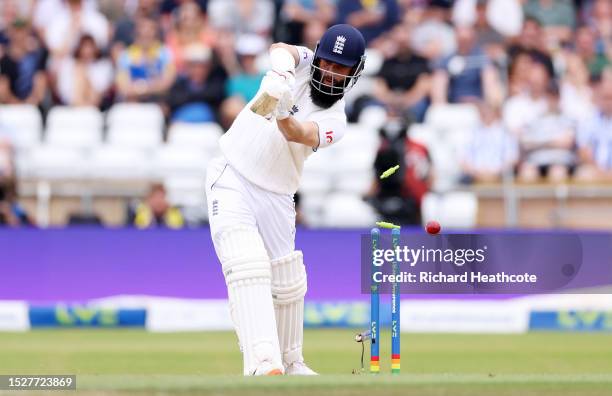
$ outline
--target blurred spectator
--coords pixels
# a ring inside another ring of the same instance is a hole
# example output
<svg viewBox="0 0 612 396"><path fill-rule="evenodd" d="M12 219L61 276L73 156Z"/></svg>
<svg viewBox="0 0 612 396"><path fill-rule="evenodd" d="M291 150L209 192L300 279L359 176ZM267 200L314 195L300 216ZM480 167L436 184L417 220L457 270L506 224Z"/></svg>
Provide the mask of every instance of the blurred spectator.
<svg viewBox="0 0 612 396"><path fill-rule="evenodd" d="M518 146L515 138L506 131L499 117L499 110L489 104L483 102L478 105L481 123L476 129L472 131L472 135L463 152L460 159L460 165L463 173L462 182L467 184L474 183L499 182L505 172L512 170L518 159Z"/></svg>
<svg viewBox="0 0 612 396"><path fill-rule="evenodd" d="M87 0L63 0L63 6L57 13L46 15L45 28L45 38L46 44L53 57L57 58L61 58L73 52L80 37L85 34L91 35L95 40L98 48L106 49L110 35L109 24L105 17L93 7L89 7L84 4Z"/></svg>
<svg viewBox="0 0 612 396"><path fill-rule="evenodd" d="M546 112L548 104L546 98L546 91L550 83L550 79L546 66L538 62L532 62L530 65L531 72L526 90L518 93L510 97L505 103L503 109L503 120L506 127L515 136L520 136L526 126L531 123Z"/></svg>
<svg viewBox="0 0 612 396"><path fill-rule="evenodd" d="M529 84L531 67L535 61L529 51L520 49L515 52L513 59L508 68L508 91L507 95L511 97L515 95L520 94L529 90Z"/></svg>
<svg viewBox="0 0 612 396"><path fill-rule="evenodd" d="M544 29L549 45L554 45L564 40L568 40L571 36L572 31L575 27L576 23L576 18L573 0L527 0L524 7L525 15L536 19L541 23Z"/></svg>
<svg viewBox="0 0 612 396"><path fill-rule="evenodd" d="M4 48L8 43L8 31L14 21L18 19L28 20L33 6L33 0L2 0L0 3L0 57L2 56Z"/></svg>
<svg viewBox="0 0 612 396"><path fill-rule="evenodd" d="M597 49L595 32L590 28L586 26L582 26L577 29L575 36L575 42L576 52L588 67L590 78L593 80L599 79L604 68L611 63L606 53Z"/></svg>
<svg viewBox="0 0 612 396"><path fill-rule="evenodd" d="M208 1L206 0L157 0L158 4L161 2L158 9L161 14L161 18L162 28L164 32L168 32L173 24L173 19L175 18L175 14L178 8L187 3L195 3L199 8L201 13L205 13L207 9L208 5Z"/></svg>
<svg viewBox="0 0 612 396"><path fill-rule="evenodd" d="M496 105L501 104L503 97L503 90L496 70L492 65L482 49L476 46L475 30L470 27L457 27L456 31L457 43L457 52L445 58L437 65L437 69L434 74L432 85L432 102L437 103L458 103L485 100L489 103Z"/></svg>
<svg viewBox="0 0 612 396"><path fill-rule="evenodd" d="M159 0L137 0L137 6L134 15L126 15L117 21L114 27L114 33L112 41L113 45L112 51L114 56L127 47L133 44L135 38L136 20L143 18L149 18L155 20L159 20L160 15L159 8L160 10Z"/></svg>
<svg viewBox="0 0 612 396"><path fill-rule="evenodd" d="M2 134L0 134L0 181L7 179L13 178L15 173L14 164L13 151L10 140Z"/></svg>
<svg viewBox="0 0 612 396"><path fill-rule="evenodd" d="M288 0L283 3L280 17L283 23L283 32L281 35L283 41L290 44L298 45L304 42L304 31L306 26L312 21L316 21L324 26L328 26L333 22L335 15L335 9L333 0Z"/></svg>
<svg viewBox="0 0 612 396"><path fill-rule="evenodd" d="M257 56L262 54L266 51L267 47L265 40L258 35L241 35L236 44L236 52L239 60L240 68L236 74L230 76L225 86L227 97L221 107L221 123L223 127L229 127L246 103L250 101L256 94L264 74L258 68L256 62Z"/></svg>
<svg viewBox="0 0 612 396"><path fill-rule="evenodd" d="M136 38L134 43L120 54L117 67L117 89L122 98L129 101L155 101L161 98L167 91L175 79L175 71L170 51L158 40L157 25L153 19L141 18L137 21L136 30Z"/></svg>
<svg viewBox="0 0 612 396"><path fill-rule="evenodd" d="M573 152L575 135L574 124L571 120L562 114L560 106L559 90L555 83L551 83L546 91L547 111L529 124L519 137L523 160L519 167L519 179L524 182L534 182L540 177L545 177L552 182L561 182L567 179L575 163L575 157Z"/></svg>
<svg viewBox="0 0 612 396"><path fill-rule="evenodd" d="M186 2L176 9L176 22L173 29L169 33L166 40L166 44L172 54L173 59L177 72L182 72L184 68L184 55L185 49L193 45L202 45L211 48L215 45L216 37L214 30L209 27L203 14L197 4L192 2Z"/></svg>
<svg viewBox="0 0 612 396"><path fill-rule="evenodd" d="M27 214L17 201L17 191L15 178L0 178L0 226L15 227L35 225L33 221Z"/></svg>
<svg viewBox="0 0 612 396"><path fill-rule="evenodd" d="M456 44L455 33L449 22L449 11L448 7L434 0L426 9L422 20L411 32L412 49L432 62L436 62L444 57L449 56L456 50Z"/></svg>
<svg viewBox="0 0 612 396"><path fill-rule="evenodd" d="M38 42L34 37L26 20L18 19L13 22L8 32L10 42L4 54L0 59L0 103L40 105L45 97L47 86L45 71L46 53L39 46Z"/></svg>
<svg viewBox="0 0 612 396"><path fill-rule="evenodd" d="M594 110L592 90L590 84L589 72L585 64L581 58L574 54L569 54L565 59L565 71L562 78L561 87L561 112L575 122L581 121L590 116Z"/></svg>
<svg viewBox="0 0 612 396"><path fill-rule="evenodd" d="M578 143L580 159L582 164L577 175L578 179L592 181L612 181L612 79L608 79L601 82L598 87L596 96L597 110L592 117L586 120L580 127L578 135Z"/></svg>
<svg viewBox="0 0 612 396"><path fill-rule="evenodd" d="M339 0L337 6L336 23L347 23L357 28L362 33L367 44L374 40L386 31L392 28L399 20L399 8L396 0Z"/></svg>
<svg viewBox="0 0 612 396"><path fill-rule="evenodd" d="M172 121L187 122L215 122L218 107L224 96L224 81L212 73L212 55L210 49L201 45L194 44L185 50L186 72L179 76L170 89L167 99L167 103L170 108Z"/></svg>
<svg viewBox="0 0 612 396"><path fill-rule="evenodd" d="M408 29L403 25L399 25L394 28L390 38L397 46L397 53L390 58L385 60L378 74L373 94L376 99L396 114L409 114L411 118L419 122L423 120L428 104L428 98L430 90L430 84L431 72L426 59L412 52Z"/></svg>
<svg viewBox="0 0 612 396"><path fill-rule="evenodd" d="M238 56L240 67L240 71L228 79L226 87L227 96L239 96L243 99L245 103L250 101L256 94L264 74L263 72L259 70L256 63L257 57L265 52L267 48L266 42L261 37L254 35L243 35L237 40L236 47L236 52Z"/></svg>
<svg viewBox="0 0 612 396"><path fill-rule="evenodd" d="M128 208L128 224L141 229L161 227L175 229L179 229L185 227L185 221L182 212L177 208L171 205L167 199L165 187L161 184L154 184L151 188L147 196L144 201Z"/></svg>
<svg viewBox="0 0 612 396"><path fill-rule="evenodd" d="M491 26L487 16L487 0L478 0L476 7L476 17L474 25L476 40L476 47L482 48L485 53L491 60L501 64L505 61L506 54L505 51L505 37Z"/></svg>
<svg viewBox="0 0 612 396"><path fill-rule="evenodd" d="M612 57L610 53L612 50L612 2L609 0L593 0L590 5L590 9L587 16L586 21L596 34L597 36L597 40L598 50L602 52L605 50L610 54L609 57Z"/></svg>
<svg viewBox="0 0 612 396"><path fill-rule="evenodd" d="M421 220L420 207L423 196L430 189L432 178L432 164L427 148L407 137L407 132L409 125L406 119L401 117L391 117L380 132L383 138L374 163L375 175L379 175L391 167L399 165L399 170L389 177L381 180L376 177L369 193L371 203L385 220L398 224L420 224Z"/></svg>
<svg viewBox="0 0 612 396"><path fill-rule="evenodd" d="M271 35L275 14L275 8L273 0L209 0L208 7L208 13L212 26L218 29L231 32L237 35L241 34L250 33L258 34L266 38Z"/></svg>
<svg viewBox="0 0 612 396"><path fill-rule="evenodd" d="M79 41L72 57L64 58L59 65L57 80L57 92L63 104L74 106L91 106L100 107L111 86L113 79L113 68L111 63L108 59L103 59L94 39L88 35L83 35Z"/></svg>
<svg viewBox="0 0 612 396"><path fill-rule="evenodd" d="M524 53L528 53L531 58L536 61L545 65L550 76L555 74L554 66L548 50L544 32L540 23L537 19L531 18L526 18L524 22L523 27L520 34L513 45L508 48L508 53L510 60L510 68L515 63L516 57Z"/></svg>
<svg viewBox="0 0 612 396"><path fill-rule="evenodd" d="M301 42L302 45L308 47L306 48L314 49L319 40L327 29L327 25L326 25L318 20L314 19L306 23L303 30L303 34Z"/></svg>
<svg viewBox="0 0 612 396"><path fill-rule="evenodd" d="M504 36L509 37L518 35L523 24L523 14L522 3L526 0L455 0L453 6L452 19L455 26L486 25L490 27L493 31Z"/></svg>

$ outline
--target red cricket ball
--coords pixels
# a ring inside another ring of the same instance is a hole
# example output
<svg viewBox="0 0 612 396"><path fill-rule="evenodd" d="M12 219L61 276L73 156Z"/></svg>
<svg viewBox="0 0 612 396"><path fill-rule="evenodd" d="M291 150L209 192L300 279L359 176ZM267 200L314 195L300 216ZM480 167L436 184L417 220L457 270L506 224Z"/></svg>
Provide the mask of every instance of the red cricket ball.
<svg viewBox="0 0 612 396"><path fill-rule="evenodd" d="M426 231L430 234L434 235L439 233L441 229L441 228L440 224L436 221L432 220L433 221L429 221L426 225Z"/></svg>

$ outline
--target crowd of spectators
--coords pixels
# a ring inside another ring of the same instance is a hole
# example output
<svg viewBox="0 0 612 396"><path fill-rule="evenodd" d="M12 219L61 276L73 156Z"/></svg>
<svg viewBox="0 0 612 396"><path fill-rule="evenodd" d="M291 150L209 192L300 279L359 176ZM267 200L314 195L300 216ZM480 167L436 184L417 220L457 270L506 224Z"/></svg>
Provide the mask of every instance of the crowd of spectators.
<svg viewBox="0 0 612 396"><path fill-rule="evenodd" d="M226 129L243 105L252 98L263 75L257 59L274 40L313 47L328 25L348 22L362 31L369 49L383 56L382 65L374 79L374 89L354 102L349 111L354 120L367 106L382 106L391 117L420 123L429 107L436 104L473 103L478 107L482 122L465 148L461 162L465 182L498 181L504 172L513 171L520 181L612 180L612 0L74 0L1 0L0 5L0 104L34 104L45 114L54 105L94 106L104 110L119 102L154 102L161 105L169 121L196 122L216 121ZM10 155L10 146L0 135L0 166Z"/></svg>

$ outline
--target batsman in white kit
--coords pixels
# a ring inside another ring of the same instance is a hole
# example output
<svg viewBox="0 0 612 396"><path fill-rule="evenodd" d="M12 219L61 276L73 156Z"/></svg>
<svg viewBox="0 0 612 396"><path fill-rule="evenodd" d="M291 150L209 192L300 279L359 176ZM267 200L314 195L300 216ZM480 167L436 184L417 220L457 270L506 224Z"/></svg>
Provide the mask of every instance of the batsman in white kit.
<svg viewBox="0 0 612 396"><path fill-rule="evenodd" d="M365 63L365 42L360 32L349 24L331 26L321 38L314 53L308 48L277 43L270 47L271 70L263 78L257 95L242 110L230 128L220 140L221 156L213 160L208 168L206 185L211 236L226 280L230 311L243 355L243 375L317 375L304 362L302 350L304 297L307 289L307 279L302 252L295 250L295 209L293 197L298 188L304 162L313 153L342 139L346 125L344 94L357 82Z"/></svg>

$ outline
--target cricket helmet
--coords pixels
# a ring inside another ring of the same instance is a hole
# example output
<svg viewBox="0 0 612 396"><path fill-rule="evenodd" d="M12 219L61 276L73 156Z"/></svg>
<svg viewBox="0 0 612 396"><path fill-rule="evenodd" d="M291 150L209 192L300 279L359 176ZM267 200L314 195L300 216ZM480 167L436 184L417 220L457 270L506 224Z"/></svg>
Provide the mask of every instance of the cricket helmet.
<svg viewBox="0 0 612 396"><path fill-rule="evenodd" d="M364 53L366 45L363 36L357 29L350 25L346 24L339 24L331 27L325 32L317 44L311 66L311 85L319 91L325 94L334 96L339 95L344 95L349 89L353 87L362 73L366 57ZM320 61L321 59L342 65L351 67L351 70L347 76L324 70L320 67ZM331 76L332 80L331 84L324 82L324 76Z"/></svg>

